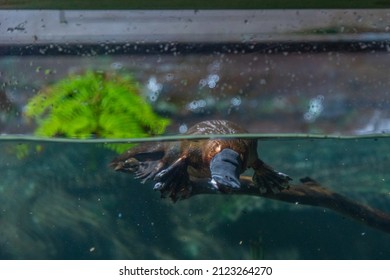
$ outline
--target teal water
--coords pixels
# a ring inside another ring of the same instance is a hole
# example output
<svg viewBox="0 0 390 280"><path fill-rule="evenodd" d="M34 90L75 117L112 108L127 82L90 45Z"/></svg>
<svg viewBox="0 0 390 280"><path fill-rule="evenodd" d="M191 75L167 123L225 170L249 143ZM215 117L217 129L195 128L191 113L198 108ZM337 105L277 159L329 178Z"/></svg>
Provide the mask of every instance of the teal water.
<svg viewBox="0 0 390 280"><path fill-rule="evenodd" d="M159 193L152 190L153 183L141 184L129 174L117 173L106 167L116 153L104 148L104 141L45 141L41 139L2 137L0 148L0 259L251 259L255 258L270 259L390 259L390 234L383 232L324 208L270 200L266 198L245 196L200 195L175 203L160 198ZM390 137L376 136L360 138L311 138L302 136L281 137L277 135L264 139L264 134L259 145L259 154L263 160L278 170L288 174L297 182L301 177L310 176L325 186L348 197L386 212L390 213Z"/></svg>

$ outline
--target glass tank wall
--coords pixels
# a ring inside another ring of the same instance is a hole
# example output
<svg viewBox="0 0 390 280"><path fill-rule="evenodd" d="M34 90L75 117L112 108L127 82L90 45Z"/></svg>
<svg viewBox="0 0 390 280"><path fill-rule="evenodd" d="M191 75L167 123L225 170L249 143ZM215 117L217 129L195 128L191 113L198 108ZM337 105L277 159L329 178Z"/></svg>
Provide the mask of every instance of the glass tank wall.
<svg viewBox="0 0 390 280"><path fill-rule="evenodd" d="M258 151L262 159L291 176L296 184L301 177L310 176L325 186L358 201L389 212L389 141L386 137L390 129L390 81L388 71L390 67L390 10L187 10L139 11L37 10L0 10L0 132L2 136L0 167L0 258L38 258L115 259L119 258L150 259L180 258L187 259L386 259L390 257L390 235L322 208L271 201L264 198L245 196L199 196L173 204L152 190L153 183L141 184L130 175L113 172L107 166L118 151L87 141L102 136L94 132L81 142L52 142L36 138L31 141L22 137L35 135L42 122L28 116L28 104L37 93L53 91L53 86L61 82L64 89L70 82L69 77L81 77L89 71L105 75L105 81L115 81L116 86L123 80L113 80L115 75L129 74L141 99L151 106L158 119L170 119L164 135L182 134L196 122L212 119L227 119L238 123L252 133L291 134L289 139L267 139L260 142ZM293 138L295 134L358 136L375 134L372 138L341 140ZM112 113L112 122L122 124L121 130L128 131L135 120L146 118L148 114L139 108L127 121ZM49 104L51 108L60 107L82 93L76 92ZM60 127L74 127L75 123L65 122ZM86 107L90 102L85 100L75 104ZM52 135L65 137L64 131ZM20 135L10 141L9 135ZM114 87L114 94L121 95Z"/></svg>

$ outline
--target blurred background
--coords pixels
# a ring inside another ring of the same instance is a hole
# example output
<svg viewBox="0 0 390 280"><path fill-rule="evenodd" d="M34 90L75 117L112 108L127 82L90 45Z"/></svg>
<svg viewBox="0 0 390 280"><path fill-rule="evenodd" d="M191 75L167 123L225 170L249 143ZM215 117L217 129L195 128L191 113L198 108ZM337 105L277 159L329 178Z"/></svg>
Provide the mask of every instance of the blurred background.
<svg viewBox="0 0 390 280"><path fill-rule="evenodd" d="M104 71L129 71L142 88L142 94L159 114L173 118L169 133L185 132L185 127L202 119L225 118L243 122L250 132L352 134L380 133L389 131L389 60L390 15L388 10L226 10L146 11L2 10L0 14L0 132L30 134L34 129L34 124L23 119L24 108L29 98L46 87L73 73L81 73L89 69Z"/></svg>

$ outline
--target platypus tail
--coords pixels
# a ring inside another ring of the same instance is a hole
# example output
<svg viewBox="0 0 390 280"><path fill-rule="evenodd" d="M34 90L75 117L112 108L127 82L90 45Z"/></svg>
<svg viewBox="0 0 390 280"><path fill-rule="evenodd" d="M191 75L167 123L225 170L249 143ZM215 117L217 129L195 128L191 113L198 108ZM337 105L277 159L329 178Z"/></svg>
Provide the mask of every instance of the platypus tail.
<svg viewBox="0 0 390 280"><path fill-rule="evenodd" d="M269 192L274 193L278 193L284 189L288 189L290 184L289 182L292 180L289 176L283 173L277 171L272 168L259 159L257 159L255 163L251 165L254 170L253 180L256 187L258 187L260 192L263 193Z"/></svg>

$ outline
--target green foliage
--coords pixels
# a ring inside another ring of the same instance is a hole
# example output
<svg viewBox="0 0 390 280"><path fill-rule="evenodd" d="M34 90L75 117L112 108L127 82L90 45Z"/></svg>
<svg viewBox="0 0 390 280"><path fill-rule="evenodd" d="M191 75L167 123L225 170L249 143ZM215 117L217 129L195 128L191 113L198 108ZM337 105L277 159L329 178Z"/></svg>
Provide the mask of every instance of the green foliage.
<svg viewBox="0 0 390 280"><path fill-rule="evenodd" d="M156 115L152 108L140 95L140 88L130 75L89 71L81 75L72 75L43 90L28 102L25 114L37 122L38 126L35 132L36 136L51 137L60 137L85 139L90 138L133 138L157 135L164 132L169 120ZM122 152L130 146L128 144L112 144L106 146L118 152Z"/></svg>

